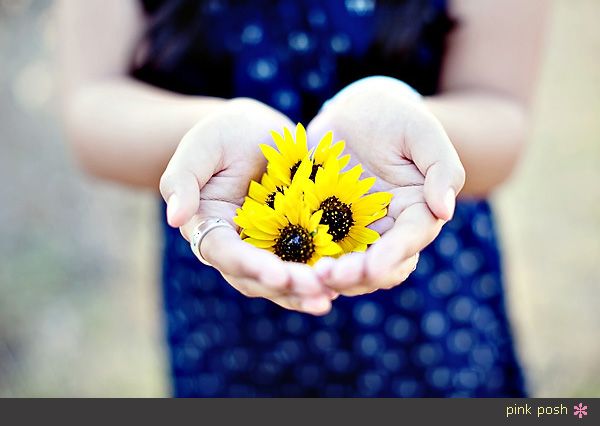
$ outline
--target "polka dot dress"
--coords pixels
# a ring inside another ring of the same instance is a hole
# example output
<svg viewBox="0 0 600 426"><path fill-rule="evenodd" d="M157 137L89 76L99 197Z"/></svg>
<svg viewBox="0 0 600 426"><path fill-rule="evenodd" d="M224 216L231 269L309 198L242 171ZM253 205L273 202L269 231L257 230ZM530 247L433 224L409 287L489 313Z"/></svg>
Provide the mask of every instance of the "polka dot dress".
<svg viewBox="0 0 600 426"><path fill-rule="evenodd" d="M439 237L421 253L419 266L406 283L391 290L353 298L339 297L328 315L321 318L285 310L266 300L245 298L225 282L215 270L198 262L177 230L164 226L164 301L174 394L183 397L247 396L368 397L523 396L523 380L514 352L505 310L499 255L491 212L486 202L458 202L455 218L444 227ZM393 71L386 58L373 52L375 0L289 1L250 1L233 3L222 0L203 0L199 19L207 42L202 59L190 51L173 66L141 69L138 78L181 92L222 96L250 96L271 105L296 120L309 121L321 104L354 79L371 74L387 74L404 79L425 94L434 93L442 50L444 31L435 31L446 11L443 1L432 1L426 10L421 34L401 71Z"/></svg>

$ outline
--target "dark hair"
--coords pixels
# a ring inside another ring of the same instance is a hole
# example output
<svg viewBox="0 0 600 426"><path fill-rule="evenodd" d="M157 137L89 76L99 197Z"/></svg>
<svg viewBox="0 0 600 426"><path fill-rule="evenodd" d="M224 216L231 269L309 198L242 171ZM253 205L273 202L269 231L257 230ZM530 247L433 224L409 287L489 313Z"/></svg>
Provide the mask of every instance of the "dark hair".
<svg viewBox="0 0 600 426"><path fill-rule="evenodd" d="M445 0L378 0L376 10L376 37L364 61L371 70L363 68L363 72L368 72L398 76L413 85L424 94L435 90L432 84L422 85L422 81L436 81L444 46L444 38L453 25L445 11ZM166 73L180 66L187 58L200 57L210 48L206 44L202 26L197 25L211 0L143 0L144 6L149 16L149 24L134 64L134 72L141 68ZM352 73L353 67L345 67L348 73L340 78L348 82L361 77ZM227 0L231 3L243 4L243 0ZM429 76L433 72L437 74Z"/></svg>

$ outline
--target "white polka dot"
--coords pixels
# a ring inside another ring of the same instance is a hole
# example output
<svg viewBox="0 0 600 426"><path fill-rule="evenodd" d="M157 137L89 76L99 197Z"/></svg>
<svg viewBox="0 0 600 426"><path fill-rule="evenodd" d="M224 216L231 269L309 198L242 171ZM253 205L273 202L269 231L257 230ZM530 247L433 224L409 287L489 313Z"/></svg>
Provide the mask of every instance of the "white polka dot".
<svg viewBox="0 0 600 426"><path fill-rule="evenodd" d="M254 336L259 340L265 341L270 339L274 336L275 332L275 328L271 322L265 318L261 318L255 322L252 331L254 332Z"/></svg>
<svg viewBox="0 0 600 426"><path fill-rule="evenodd" d="M448 304L448 311L451 318L457 321L461 322L465 322L469 320L473 312L475 304L471 298L464 296L460 296L452 299Z"/></svg>
<svg viewBox="0 0 600 426"><path fill-rule="evenodd" d="M224 366L228 369L237 370L244 370L248 363L249 359L249 354L245 349L241 348L236 348L226 351L223 355L223 362Z"/></svg>
<svg viewBox="0 0 600 426"><path fill-rule="evenodd" d="M439 361L442 356L442 352L440 348L432 344L427 343L419 346L416 350L416 359L417 363L424 366L428 366L433 364Z"/></svg>
<svg viewBox="0 0 600 426"><path fill-rule="evenodd" d="M395 293L395 302L400 308L413 311L421 307L423 301L423 297L420 291L419 291L413 287L404 287L397 290L399 291Z"/></svg>
<svg viewBox="0 0 600 426"><path fill-rule="evenodd" d="M383 345L383 341L380 335L372 334L366 334L358 337L359 345L359 349L362 354L369 357L374 355L382 349Z"/></svg>
<svg viewBox="0 0 600 426"><path fill-rule="evenodd" d="M470 389L474 389L479 385L479 381L477 375L473 370L469 369L462 369L455 377L455 381L457 386L459 386Z"/></svg>
<svg viewBox="0 0 600 426"><path fill-rule="evenodd" d="M459 353L465 353L472 349L473 343L473 338L471 334L468 330L463 329L459 329L451 333L448 337L448 344L449 348L452 352Z"/></svg>
<svg viewBox="0 0 600 426"><path fill-rule="evenodd" d="M361 16L372 14L374 10L375 6L375 0L345 0L345 6L347 10L351 13Z"/></svg>
<svg viewBox="0 0 600 426"><path fill-rule="evenodd" d="M414 332L413 326L409 320L403 317L397 315L393 315L386 321L385 328L386 334L393 339L401 341L407 341L413 336Z"/></svg>
<svg viewBox="0 0 600 426"><path fill-rule="evenodd" d="M201 350L209 348L212 344L210 339L208 335L201 331L195 331L189 337L186 341L190 344L200 349Z"/></svg>
<svg viewBox="0 0 600 426"><path fill-rule="evenodd" d="M306 73L304 77L304 83L309 89L313 90L317 90L323 87L325 83L325 77L319 72L315 70L311 70Z"/></svg>
<svg viewBox="0 0 600 426"><path fill-rule="evenodd" d="M284 363L291 363L296 361L300 356L302 348L299 342L292 340L285 340L279 344L274 352L274 356L277 361Z"/></svg>
<svg viewBox="0 0 600 426"><path fill-rule="evenodd" d="M458 241L454 234L450 233L444 233L437 239L435 243L435 247L437 251L441 256L448 257L453 257L456 253L459 247Z"/></svg>
<svg viewBox="0 0 600 426"><path fill-rule="evenodd" d="M445 367L438 367L428 371L427 378L431 385L437 388L443 389L447 387L450 381L451 373L449 369Z"/></svg>
<svg viewBox="0 0 600 426"><path fill-rule="evenodd" d="M334 35L331 39L330 44L331 48L335 53L342 54L348 51L351 46L351 42L349 36L343 33Z"/></svg>
<svg viewBox="0 0 600 426"><path fill-rule="evenodd" d="M293 107L297 104L299 99L297 94L290 90L279 90L274 93L273 97L276 103L280 108L285 110Z"/></svg>
<svg viewBox="0 0 600 426"><path fill-rule="evenodd" d="M310 24L314 27L321 27L325 25L327 21L327 17L323 10L319 9L311 9L309 12L308 16L308 20Z"/></svg>
<svg viewBox="0 0 600 426"><path fill-rule="evenodd" d="M485 299L492 297L499 293L500 287L498 280L493 274L484 274L479 277L475 278L473 284L473 292L478 298Z"/></svg>
<svg viewBox="0 0 600 426"><path fill-rule="evenodd" d="M456 275L449 271L444 271L434 275L430 282L429 287L430 291L434 296L441 297L447 296L451 294L457 290L458 286L458 281Z"/></svg>
<svg viewBox="0 0 600 426"><path fill-rule="evenodd" d="M241 39L242 43L249 45L254 45L258 44L262 41L263 37L263 30L259 25L251 24L246 26L243 30L241 35Z"/></svg>
<svg viewBox="0 0 600 426"><path fill-rule="evenodd" d="M306 328L306 322L300 314L292 313L287 315L287 317L285 320L285 326L287 331L293 334L299 334L303 332Z"/></svg>
<svg viewBox="0 0 600 426"><path fill-rule="evenodd" d="M224 332L223 328L221 324L209 323L205 323L202 328L204 332L208 335L210 339L212 344L215 345L222 343L224 336Z"/></svg>
<svg viewBox="0 0 600 426"><path fill-rule="evenodd" d="M481 345L474 348L471 355L473 362L484 367L491 367L495 360L494 352L489 346Z"/></svg>
<svg viewBox="0 0 600 426"><path fill-rule="evenodd" d="M374 326L380 323L382 319L383 315L381 308L376 302L368 301L363 301L358 303L357 303L354 309L354 316L356 320L360 323L364 325L370 326Z"/></svg>
<svg viewBox="0 0 600 426"><path fill-rule="evenodd" d="M210 14L215 14L219 13L223 10L225 6L224 4L224 0L208 0L208 2L206 2L204 7L206 12Z"/></svg>
<svg viewBox="0 0 600 426"><path fill-rule="evenodd" d="M489 307L485 306L480 306L475 309L471 321L475 328L482 331L492 330L496 325L497 321L494 313Z"/></svg>
<svg viewBox="0 0 600 426"><path fill-rule="evenodd" d="M473 250L464 250L454 259L454 265L457 271L463 275L471 275L476 272L479 268L481 264L481 259L479 253Z"/></svg>
<svg viewBox="0 0 600 426"><path fill-rule="evenodd" d="M311 48L312 42L307 33L303 32L292 32L288 37L288 43L291 49L301 52L305 52Z"/></svg>
<svg viewBox="0 0 600 426"><path fill-rule="evenodd" d="M422 321L422 328L425 333L430 336L435 337L441 336L445 332L447 327L447 323L445 318L443 314L437 311L432 311L427 313L424 317Z"/></svg>
<svg viewBox="0 0 600 426"><path fill-rule="evenodd" d="M476 214L474 219L472 221L472 228L475 234L481 238L486 239L490 238L492 235L492 228L491 223L487 215L480 214Z"/></svg>
<svg viewBox="0 0 600 426"><path fill-rule="evenodd" d="M274 59L270 58L260 58L250 63L248 70L249 75L253 78L257 80L267 80L273 78L278 71L278 67L277 63Z"/></svg>
<svg viewBox="0 0 600 426"><path fill-rule="evenodd" d="M312 340L315 347L322 351L330 351L335 344L335 337L332 332L325 330L319 330L313 334Z"/></svg>
<svg viewBox="0 0 600 426"><path fill-rule="evenodd" d="M390 350L386 351L381 355L380 360L381 365L387 370L393 372L398 371L404 362L404 355L401 356L399 351L394 351Z"/></svg>

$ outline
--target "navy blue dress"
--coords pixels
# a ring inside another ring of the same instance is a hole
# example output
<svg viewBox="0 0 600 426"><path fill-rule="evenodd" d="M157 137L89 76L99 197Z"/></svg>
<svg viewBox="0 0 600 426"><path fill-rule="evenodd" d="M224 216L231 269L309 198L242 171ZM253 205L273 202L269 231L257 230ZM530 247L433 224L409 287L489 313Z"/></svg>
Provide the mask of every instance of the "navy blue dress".
<svg viewBox="0 0 600 426"><path fill-rule="evenodd" d="M436 397L453 396L524 396L523 378L515 355L505 309L499 252L490 206L484 201L462 201L457 204L455 216L443 229L439 237L422 252L418 268L404 284L393 289L359 297L337 299L330 314L320 318L286 310L264 299L247 299L227 284L217 271L198 262L177 230L164 225L164 301L174 394L181 397L200 396L348 396ZM406 81L425 95L435 93L445 38L450 26L443 1L432 1L415 15L412 1L401 2L400 17L405 13L404 25L416 26L406 40L400 33L401 52L389 57L377 39L375 0L288 1L259 0L240 2L208 0L186 11L182 2L146 1L147 12L153 17L148 61L134 72L138 78L177 92L228 97L251 96L306 124L315 115L321 104L350 82L370 74L389 75ZM184 36L201 41L172 43L174 28L160 26L178 13L192 22Z"/></svg>

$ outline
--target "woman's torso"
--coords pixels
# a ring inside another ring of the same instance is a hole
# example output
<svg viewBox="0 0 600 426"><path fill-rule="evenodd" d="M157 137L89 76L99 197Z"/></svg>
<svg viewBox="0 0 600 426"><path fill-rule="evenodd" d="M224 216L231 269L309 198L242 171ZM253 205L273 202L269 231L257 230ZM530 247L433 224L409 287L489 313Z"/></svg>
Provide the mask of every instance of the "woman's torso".
<svg viewBox="0 0 600 426"><path fill-rule="evenodd" d="M175 392L179 396L516 396L523 394L521 374L514 355L504 304L499 258L491 214L486 201L459 202L454 219L446 225L438 239L422 253L418 268L405 284L393 289L359 297L336 299L332 313L319 318L285 310L265 300L245 298L228 285L215 270L199 264L178 232L164 224L165 240L163 279L167 324ZM376 28L380 24L375 0L281 1L261 0L238 2L213 0L197 2L175 1L149 1L145 2L156 26L151 33L148 61L134 75L157 86L184 93L226 97L248 96L260 100L305 123L316 114L321 104L350 82L370 74L387 75L405 80L425 95L435 94L449 22L443 1L399 1L397 18L404 26L394 30L402 49L383 47ZM187 22L181 31L173 22Z"/></svg>

